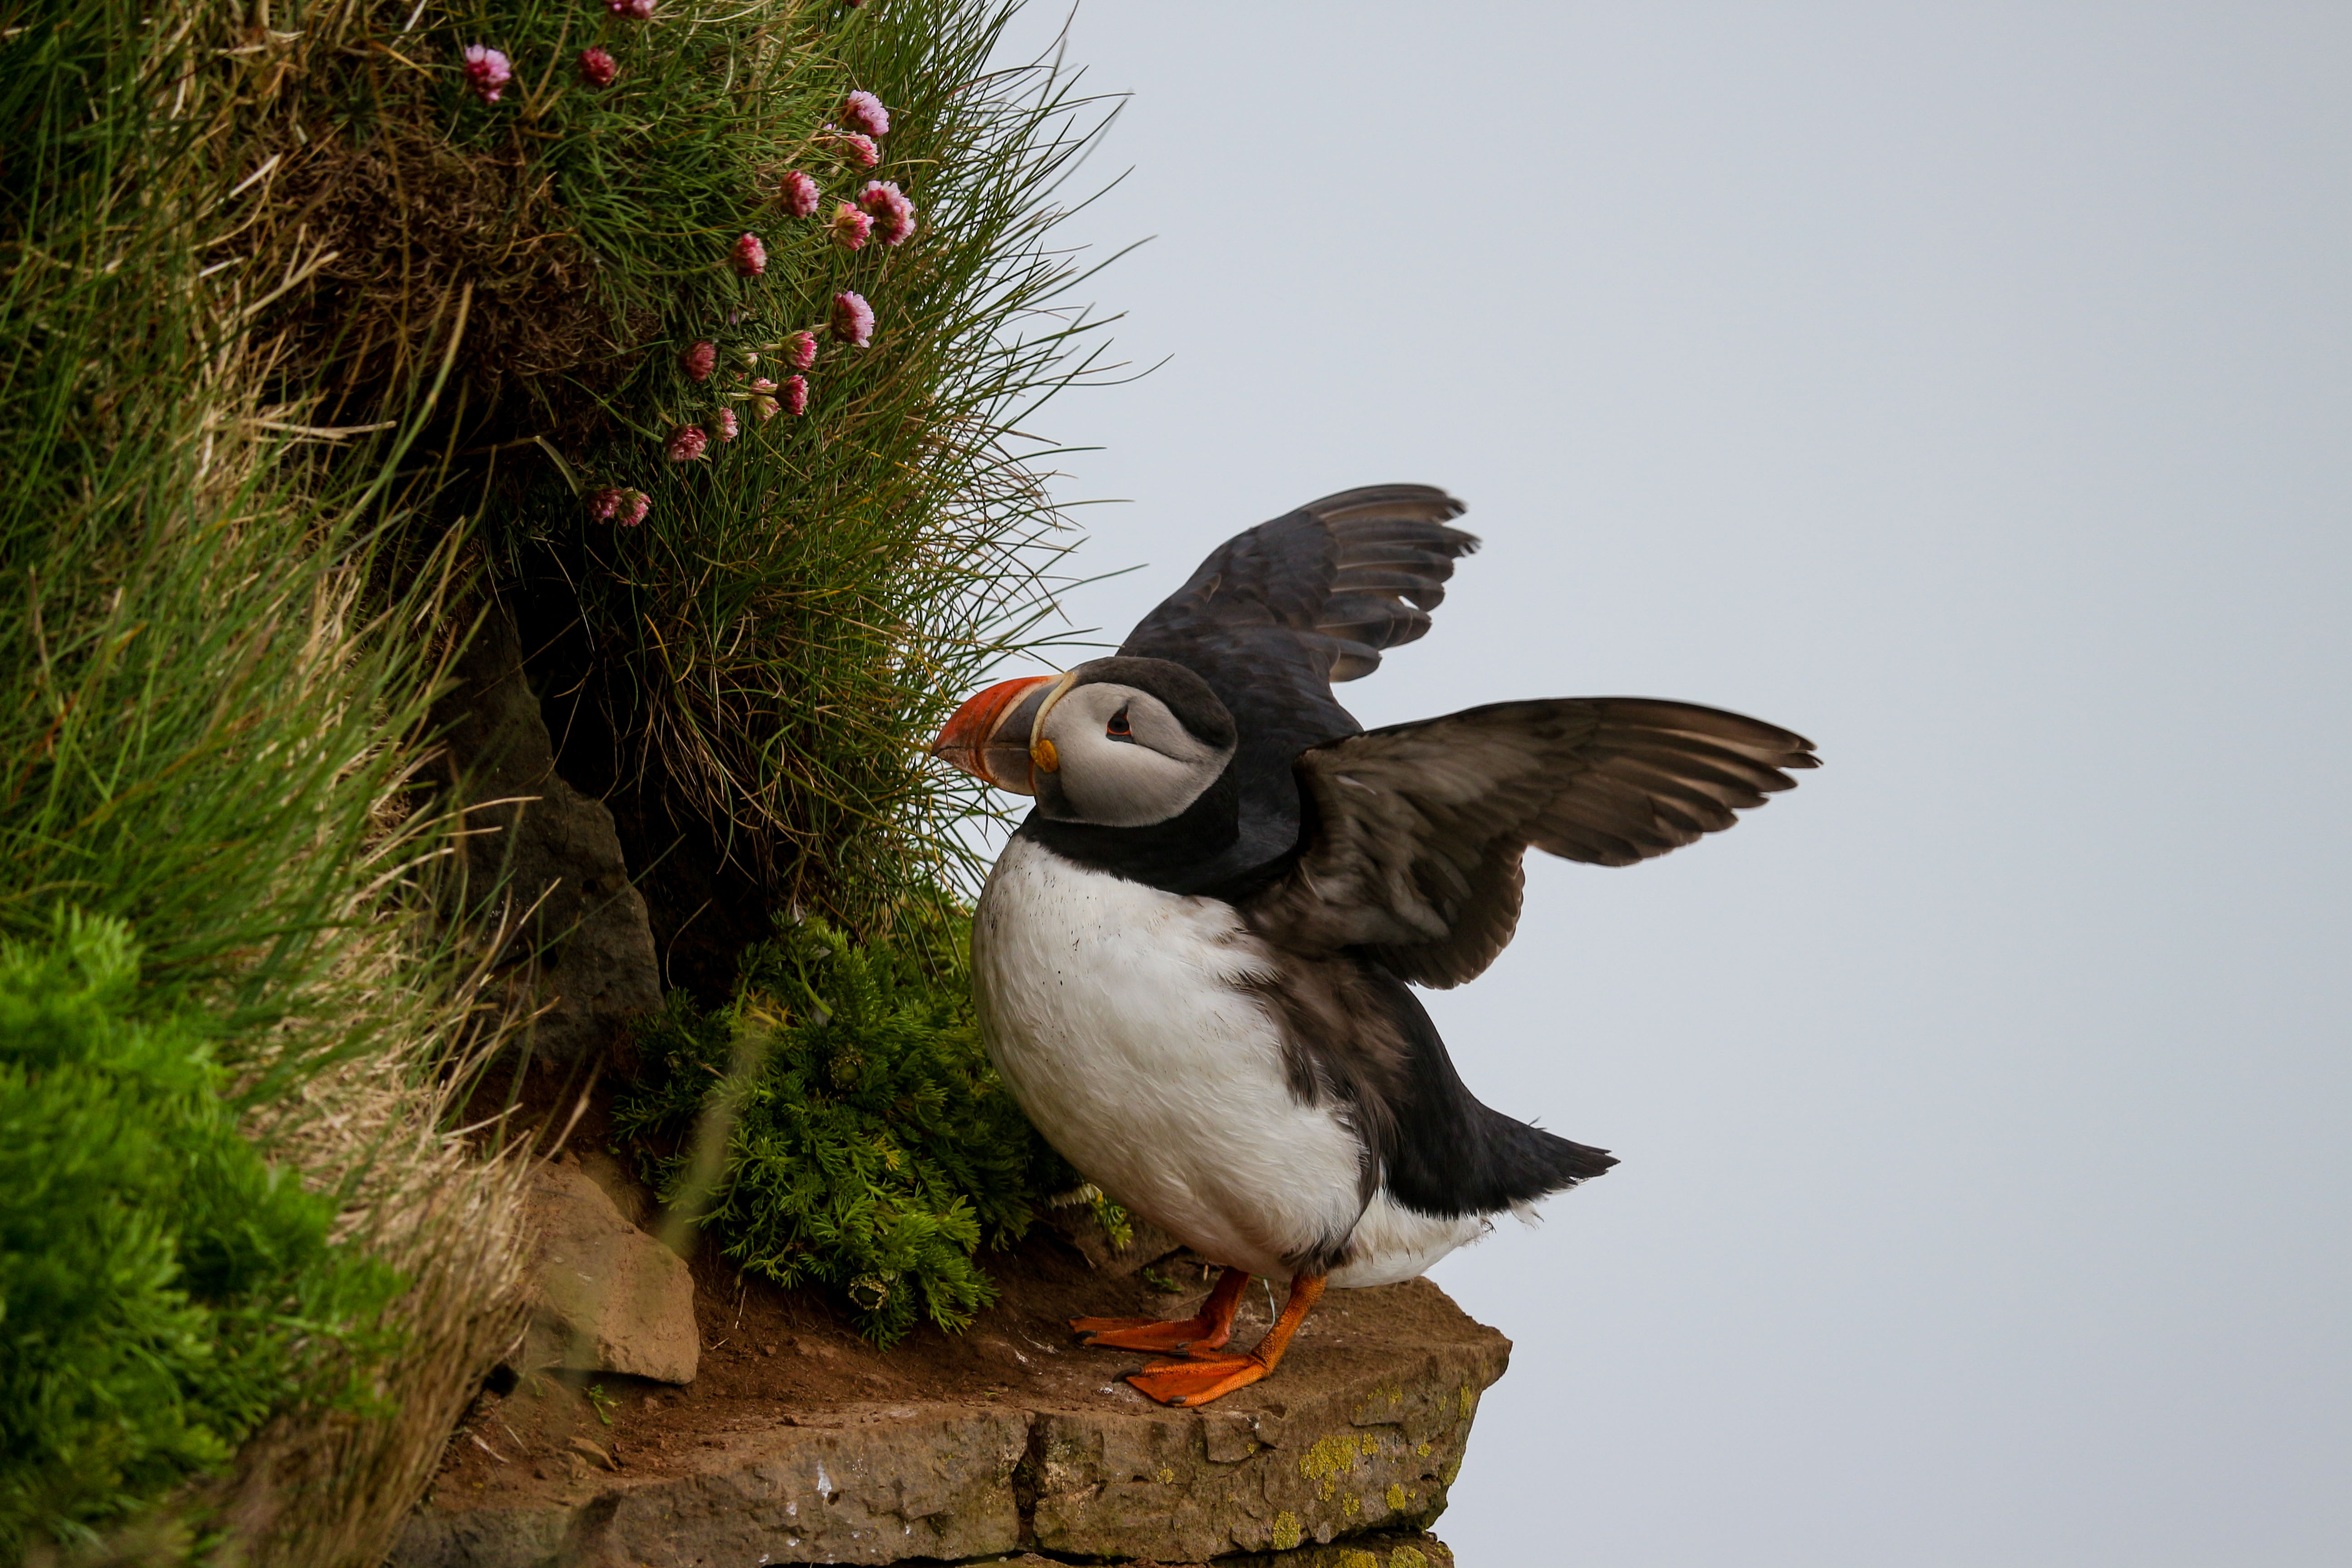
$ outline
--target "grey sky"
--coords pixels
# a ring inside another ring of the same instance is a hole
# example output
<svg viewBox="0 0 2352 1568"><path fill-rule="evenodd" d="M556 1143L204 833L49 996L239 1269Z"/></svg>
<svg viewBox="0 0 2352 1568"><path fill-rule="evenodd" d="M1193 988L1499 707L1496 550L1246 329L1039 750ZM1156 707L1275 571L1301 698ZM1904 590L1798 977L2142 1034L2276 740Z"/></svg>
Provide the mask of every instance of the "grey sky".
<svg viewBox="0 0 2352 1568"><path fill-rule="evenodd" d="M2316 5L1148 5L1097 0L1071 32L1090 86L1135 93L1095 172L1136 172L1075 226L1093 243L1159 237L1095 282L1127 358L1173 361L1139 384L1069 398L1039 421L1056 438L1108 448L1070 459L1063 496L1133 498L1086 510L1086 569L1150 568L1070 596L1079 623L1123 629L1225 534L1328 490L1394 479L1447 485L1485 539L1427 638L1342 695L1371 724L1517 696L1635 692L1738 708L1808 733L1828 766L1727 835L1641 868L1531 866L1528 919L1502 963L1432 1006L1468 1080L1492 1104L1622 1155L1619 1171L1440 1267L1440 1283L1517 1342L1513 1371L1489 1397L1444 1532L1471 1568L1590 1561L1633 1568L2301 1567L2352 1560L2352 1382L2347 1162L2347 649L2352 8Z"/></svg>

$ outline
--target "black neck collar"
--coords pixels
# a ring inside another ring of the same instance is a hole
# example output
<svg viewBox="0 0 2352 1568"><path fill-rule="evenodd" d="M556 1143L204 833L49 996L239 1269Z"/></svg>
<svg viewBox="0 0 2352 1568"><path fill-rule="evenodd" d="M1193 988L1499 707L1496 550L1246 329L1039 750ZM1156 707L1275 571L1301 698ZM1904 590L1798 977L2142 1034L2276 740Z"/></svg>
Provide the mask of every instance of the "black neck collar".
<svg viewBox="0 0 2352 1568"><path fill-rule="evenodd" d="M1265 868L1237 866L1237 858L1254 858L1240 832L1240 793L1236 768L1231 763L1214 783L1180 816L1145 826L1115 827L1053 820L1034 809L1017 833L1074 862L1169 892L1197 893L1235 899L1264 885ZM1284 864L1296 853L1278 857Z"/></svg>

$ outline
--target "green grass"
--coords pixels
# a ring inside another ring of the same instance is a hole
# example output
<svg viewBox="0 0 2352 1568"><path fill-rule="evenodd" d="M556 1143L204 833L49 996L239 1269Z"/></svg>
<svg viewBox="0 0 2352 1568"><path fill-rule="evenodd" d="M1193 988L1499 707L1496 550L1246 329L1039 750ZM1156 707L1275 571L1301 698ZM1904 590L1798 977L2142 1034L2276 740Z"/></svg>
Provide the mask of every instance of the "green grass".
<svg viewBox="0 0 2352 1568"><path fill-rule="evenodd" d="M952 824L979 805L978 785L927 766L920 749L964 688L1036 633L1051 605L1045 575L1066 543L1036 468L1052 449L1018 433L1045 398L1104 368L1071 290L1085 274L1052 240L1058 191L1104 117L1056 70L990 68L1010 7L976 0L909 0L873 6L665 3L651 24L617 19L579 0L429 6L415 31L394 32L406 6L364 7L347 48L314 60L312 89L279 103L247 139L257 208L310 211L302 233L270 231L289 259L306 243L344 251L280 307L287 374L334 390L336 420L382 417L391 388L425 366L461 279L473 292L431 476L453 475L440 511L478 522L497 591L572 641L569 663L543 684L588 692L612 743L598 782L654 794L694 818L765 893L866 932L914 893L965 868ZM824 221L870 178L898 183L919 212L912 238L845 249ZM792 374L774 347L800 330L820 342L805 416L759 419L747 384ZM824 130L853 87L879 95L893 119L871 171L828 145ZM463 89L457 63L474 43L502 48L518 74L495 105ZM723 407L744 431L693 463L667 462L663 444L683 424L710 430ZM649 493L650 517L635 530L592 518L583 497L608 487ZM826 330L835 294L869 300L877 321L868 347L842 344ZM793 219L775 199L785 170L807 172L824 191L816 216ZM580 80L574 57L592 41L616 56L620 78L601 90ZM755 279L727 265L743 233L761 236L769 261ZM679 357L702 341L719 350L719 373L698 383Z"/></svg>
<svg viewBox="0 0 2352 1568"><path fill-rule="evenodd" d="M10 1347L11 1534L68 1541L148 1509L201 1517L260 1444L280 1456L274 1485L309 1497L240 1542L256 1562L363 1560L424 1481L437 1437L511 1312L501 1177L439 1133L440 1068L463 1043L467 991L425 919L422 866L436 829L400 816L425 710L437 578L380 593L379 548L398 523L367 470L321 468L315 445L285 430L306 411L265 405L254 374L250 306L281 281L244 264L205 269L230 230L232 71L208 9L100 3L19 8L0 37L0 116L10 147L0 185L0 659L15 699L0 708L0 933L25 943L0 1048L8 1065L7 1260L0 1288ZM405 1279L381 1316L382 1293L336 1294L317 1281Z"/></svg>
<svg viewBox="0 0 2352 1568"><path fill-rule="evenodd" d="M512 1172L451 1132L451 1094L491 1016L440 895L449 827L420 780L436 673L492 595L567 629L569 669L610 738L612 784L671 802L751 881L754 922L792 907L829 916L855 942L799 926L747 970L767 1011L675 1012L673 1056L728 1065L727 1095L796 1154L744 1159L710 1217L751 1268L848 1291L878 1337L963 1319L986 1299L971 1254L1065 1180L988 1079L935 923L974 794L925 766L920 745L972 679L1039 629L1062 537L1037 468L1052 449L1016 434L1044 398L1099 369L1051 228L1095 112L1056 72L985 69L1005 14L987 0L828 5L667 0L652 25L614 20L593 0L464 4L279 0L264 32L198 0L45 0L0 21L0 658L17 700L0 708L0 930L11 986L0 1022L0 1246L5 1246L7 1531L69 1542L151 1510L228 1520L229 1546L253 1563L370 1563L430 1476L440 1442L513 1320ZM908 243L849 252L768 202L781 169L803 164L837 196L852 180L812 140L850 86L877 92L895 115L882 167L922 213ZM746 418L745 381L846 288L873 301L871 346L826 345L803 417ZM746 431L701 463L665 463L660 441L727 403ZM464 92L457 50L477 41L507 49L519 75L497 106ZM682 374L677 351L702 338L767 360L704 384ZM582 493L612 485L652 494L641 530L594 521ZM594 40L622 59L614 89L588 90L566 62ZM746 281L723 265L742 231L767 240L767 272ZM737 1045L756 1037L775 1054L734 1074Z"/></svg>

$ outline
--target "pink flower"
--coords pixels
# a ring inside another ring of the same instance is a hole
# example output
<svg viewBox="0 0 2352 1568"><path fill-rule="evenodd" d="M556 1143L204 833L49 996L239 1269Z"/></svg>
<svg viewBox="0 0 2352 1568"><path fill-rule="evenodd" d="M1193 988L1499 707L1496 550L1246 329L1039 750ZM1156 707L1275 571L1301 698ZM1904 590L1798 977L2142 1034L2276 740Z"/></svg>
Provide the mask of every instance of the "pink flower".
<svg viewBox="0 0 2352 1568"><path fill-rule="evenodd" d="M780 195L789 216L797 218L808 217L816 210L820 197L819 188L814 179L797 169L782 174L780 183Z"/></svg>
<svg viewBox="0 0 2352 1568"><path fill-rule="evenodd" d="M803 330L789 334L783 342L782 352L784 357L793 369L804 371L812 366L816 356L817 347L813 331Z"/></svg>
<svg viewBox="0 0 2352 1568"><path fill-rule="evenodd" d="M849 93L839 112L840 121L853 131L865 132L876 137L886 135L890 128L889 113L875 94L861 90Z"/></svg>
<svg viewBox="0 0 2352 1568"><path fill-rule="evenodd" d="M850 158L864 168L873 168L879 163L879 152L875 142L869 136L860 133L834 132L821 138L822 142Z"/></svg>
<svg viewBox="0 0 2352 1568"><path fill-rule="evenodd" d="M708 379L716 365L717 351L715 343L706 340L695 343L679 356L681 367L690 379L698 382Z"/></svg>
<svg viewBox="0 0 2352 1568"><path fill-rule="evenodd" d="M708 436L699 426L688 425L677 428L666 444L665 454L674 463L693 460L702 457L708 445Z"/></svg>
<svg viewBox="0 0 2352 1568"><path fill-rule="evenodd" d="M831 325L835 335L854 346L867 347L875 323L875 313L863 296L854 291L846 291L835 295Z"/></svg>
<svg viewBox="0 0 2352 1568"><path fill-rule="evenodd" d="M809 390L805 377L795 374L782 384L782 394L784 410L796 416L805 414L809 401Z"/></svg>
<svg viewBox="0 0 2352 1568"><path fill-rule="evenodd" d="M747 278L760 276L764 270L768 258L763 244L757 235L746 232L740 237L733 249L732 258L733 266L740 275Z"/></svg>
<svg viewBox="0 0 2352 1568"><path fill-rule="evenodd" d="M650 19L656 11L656 0L606 0L608 12L615 16L642 20Z"/></svg>
<svg viewBox="0 0 2352 1568"><path fill-rule="evenodd" d="M885 244L894 246L901 243L914 232L916 209L895 182L868 181L857 199L861 207L882 222L880 237Z"/></svg>
<svg viewBox="0 0 2352 1568"><path fill-rule="evenodd" d="M714 417L714 424L721 442L732 441L740 434L740 424L733 410L723 407L718 410Z"/></svg>
<svg viewBox="0 0 2352 1568"><path fill-rule="evenodd" d="M837 210L830 225L834 237L844 247L855 250L865 247L873 226L873 220L865 213L846 202L837 204Z"/></svg>
<svg viewBox="0 0 2352 1568"><path fill-rule="evenodd" d="M591 86L601 88L611 85L617 76L617 62L609 52L600 47L590 47L583 51L578 58L578 69L583 79Z"/></svg>
<svg viewBox="0 0 2352 1568"><path fill-rule="evenodd" d="M464 72L469 88L486 105L497 102L512 76L510 61L501 51L473 44L464 49Z"/></svg>
<svg viewBox="0 0 2352 1568"><path fill-rule="evenodd" d="M757 395L751 400L752 409L763 424L773 418L780 411L776 398L767 395Z"/></svg>
<svg viewBox="0 0 2352 1568"><path fill-rule="evenodd" d="M621 526L636 526L643 521L649 509L650 499L645 492L632 489L604 489L595 492L588 499L592 516L598 521L615 521Z"/></svg>
<svg viewBox="0 0 2352 1568"><path fill-rule="evenodd" d="M776 384L771 378L760 377L751 381L750 389L753 394L772 395L777 391Z"/></svg>

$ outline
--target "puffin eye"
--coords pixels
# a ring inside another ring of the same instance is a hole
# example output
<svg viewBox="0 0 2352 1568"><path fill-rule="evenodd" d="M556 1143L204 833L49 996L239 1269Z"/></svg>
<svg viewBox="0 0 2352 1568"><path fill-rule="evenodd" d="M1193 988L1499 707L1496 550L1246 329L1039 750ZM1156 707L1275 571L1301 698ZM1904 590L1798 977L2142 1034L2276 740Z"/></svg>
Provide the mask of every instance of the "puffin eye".
<svg viewBox="0 0 2352 1568"><path fill-rule="evenodd" d="M1123 706L1119 710L1110 717L1107 724L1106 733L1109 739L1134 743L1127 708Z"/></svg>

